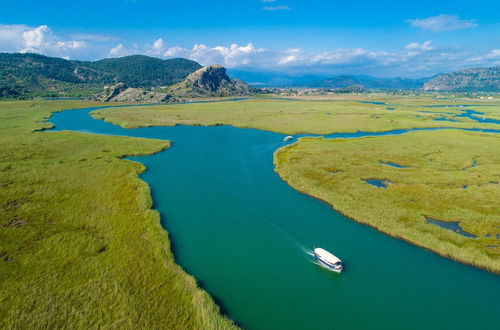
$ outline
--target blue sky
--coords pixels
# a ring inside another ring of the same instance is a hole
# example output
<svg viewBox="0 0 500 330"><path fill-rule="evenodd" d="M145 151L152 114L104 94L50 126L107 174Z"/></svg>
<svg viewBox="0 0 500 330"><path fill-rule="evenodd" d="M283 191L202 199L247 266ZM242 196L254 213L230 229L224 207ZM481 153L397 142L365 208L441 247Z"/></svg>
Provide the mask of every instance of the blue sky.
<svg viewBox="0 0 500 330"><path fill-rule="evenodd" d="M323 74L368 74L382 76L401 76L416 77L470 67L500 65L500 1L397 1L277 0L199 1L137 0L35 1L4 1L0 15L0 51L13 52L35 52L53 56L90 60L134 54L145 54L162 58L187 57L205 64L220 63L234 69L277 71L294 74L312 73Z"/></svg>

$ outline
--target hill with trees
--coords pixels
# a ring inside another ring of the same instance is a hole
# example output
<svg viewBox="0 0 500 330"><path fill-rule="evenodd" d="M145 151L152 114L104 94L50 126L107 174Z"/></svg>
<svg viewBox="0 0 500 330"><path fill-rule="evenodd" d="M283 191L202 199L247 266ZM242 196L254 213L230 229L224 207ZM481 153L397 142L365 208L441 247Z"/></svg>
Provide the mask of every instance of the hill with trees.
<svg viewBox="0 0 500 330"><path fill-rule="evenodd" d="M191 73L203 67L196 62L187 59L177 58L164 60L141 55L125 56L127 57L105 59L93 62L87 61L72 61L60 58L49 57L37 54L0 53L0 97L7 97L24 98L36 96L88 96L102 90L104 86L121 82L129 86L139 88L148 88L160 86L168 86L182 81Z"/></svg>

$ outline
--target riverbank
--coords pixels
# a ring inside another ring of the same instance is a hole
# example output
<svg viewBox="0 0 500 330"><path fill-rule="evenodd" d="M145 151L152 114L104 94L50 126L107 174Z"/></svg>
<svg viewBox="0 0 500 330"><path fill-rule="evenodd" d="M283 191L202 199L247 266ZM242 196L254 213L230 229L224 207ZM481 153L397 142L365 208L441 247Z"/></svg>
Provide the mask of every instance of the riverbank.
<svg viewBox="0 0 500 330"><path fill-rule="evenodd" d="M276 172L295 189L326 202L340 212L353 220L369 225L380 231L437 253L451 259L496 273L500 273L500 246L497 239L500 210L495 202L500 193L498 170L500 163L500 155L497 151L500 144L499 135L458 131L436 131L432 132L414 132L399 136L374 137L368 138L327 140L319 138L303 138L296 143L279 149L274 156ZM463 231L476 237L466 236L428 223L427 218L458 222Z"/></svg>
<svg viewBox="0 0 500 330"><path fill-rule="evenodd" d="M233 322L219 314L219 309L205 292L197 287L196 281L175 264L166 231L161 227L158 213L152 209L150 188L137 177L146 169L142 164L121 159L126 156L153 154L169 147L169 141L65 132L38 132L52 126L44 121L55 111L103 105L99 103L68 101L37 101L0 102L0 147L2 151L0 162L0 198L1 202L0 249L0 294L2 301L0 308L0 328L90 328L94 327L151 328L162 326L174 328L234 328Z"/></svg>

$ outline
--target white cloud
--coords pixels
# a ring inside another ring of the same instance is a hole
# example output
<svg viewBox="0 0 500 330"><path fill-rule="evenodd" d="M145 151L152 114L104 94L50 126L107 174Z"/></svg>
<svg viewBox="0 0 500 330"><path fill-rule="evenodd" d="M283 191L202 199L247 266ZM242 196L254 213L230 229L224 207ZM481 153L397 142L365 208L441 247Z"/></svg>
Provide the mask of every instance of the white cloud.
<svg viewBox="0 0 500 330"><path fill-rule="evenodd" d="M404 47L406 48L404 49L412 50L416 50L429 51L434 49L435 48L430 45L432 41L430 40L429 40L423 43L413 42Z"/></svg>
<svg viewBox="0 0 500 330"><path fill-rule="evenodd" d="M147 45L145 50L144 53L150 56L161 57L162 57L166 50L165 45L165 43L162 38L157 38L151 45Z"/></svg>
<svg viewBox="0 0 500 330"><path fill-rule="evenodd" d="M122 44L121 43L116 46L112 48L109 52L108 56L111 57L120 57L130 55L133 53Z"/></svg>
<svg viewBox="0 0 500 330"><path fill-rule="evenodd" d="M484 56L487 59L500 59L500 49L493 49L488 54Z"/></svg>
<svg viewBox="0 0 500 330"><path fill-rule="evenodd" d="M268 11L277 11L288 10L292 10L290 9L292 8L287 5L277 5L275 6L266 6L262 7L263 10Z"/></svg>
<svg viewBox="0 0 500 330"><path fill-rule="evenodd" d="M209 47L209 46L202 44L196 44L190 49L180 47L176 46L166 49L162 56L167 57L185 57L199 62L205 65L217 63L222 64L228 67L246 66L258 63L262 63L262 58L259 59L259 56L267 52L263 49L256 49L253 44L250 43L245 46L240 46L236 44L233 44L228 47L224 46Z"/></svg>
<svg viewBox="0 0 500 330"><path fill-rule="evenodd" d="M46 39L51 38L51 32L47 25L42 25L32 30L24 31L23 35L25 47L21 52L40 52L41 48L45 47L48 42Z"/></svg>
<svg viewBox="0 0 500 330"><path fill-rule="evenodd" d="M162 50L164 47L164 42L162 38L160 38L156 40L155 41L153 44L153 49L158 50Z"/></svg>
<svg viewBox="0 0 500 330"><path fill-rule="evenodd" d="M421 19L410 19L406 21L411 24L411 26L420 28L425 30L429 30L433 32L439 32L456 30L475 27L477 26L476 20L468 20L462 19L458 16L454 15L446 15L442 14L442 15L435 16Z"/></svg>
<svg viewBox="0 0 500 330"><path fill-rule="evenodd" d="M62 57L68 57L76 54L83 49L87 47L87 42L80 40L76 40L64 38L54 35L52 31L48 26L44 25L36 27L31 27L24 25L0 25L0 51L11 51L25 53L30 52Z"/></svg>
<svg viewBox="0 0 500 330"><path fill-rule="evenodd" d="M465 60L468 62L473 63L474 63L475 66L480 65L485 66L500 65L500 49L492 49L492 50L488 52L488 53L481 56L472 57Z"/></svg>
<svg viewBox="0 0 500 330"><path fill-rule="evenodd" d="M166 46L162 39L157 39L154 43L128 47L120 44L111 50L109 56L121 56L133 54L148 54L163 58L185 57L198 62L203 65L216 64L221 64L229 68L234 68L256 70L266 70L290 72L339 74L343 73L368 74L387 76L422 76L469 67L473 63L478 66L494 61L500 54L500 50L494 50L490 53L473 59L470 52L462 49L443 49L433 45L431 40L420 42L411 42L398 51L370 50L362 48L346 49L341 49L325 52L309 52L299 48L294 48L282 50L274 50L258 48L251 43L244 45L232 44L228 46L219 45L214 47L203 44L196 44L191 48L176 46Z"/></svg>
<svg viewBox="0 0 500 330"><path fill-rule="evenodd" d="M191 50L182 47L176 46L169 48L163 53L163 57L173 58L176 57L189 57L190 51Z"/></svg>
<svg viewBox="0 0 500 330"><path fill-rule="evenodd" d="M0 25L0 51L18 51L24 46L22 34L29 28L25 25Z"/></svg>

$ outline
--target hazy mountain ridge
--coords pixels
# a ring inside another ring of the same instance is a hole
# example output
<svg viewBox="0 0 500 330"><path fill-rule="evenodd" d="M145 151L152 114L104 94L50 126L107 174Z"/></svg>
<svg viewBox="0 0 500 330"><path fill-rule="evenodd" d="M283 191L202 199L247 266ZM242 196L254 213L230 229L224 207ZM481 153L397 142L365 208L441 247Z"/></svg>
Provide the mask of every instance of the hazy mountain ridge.
<svg viewBox="0 0 500 330"><path fill-rule="evenodd" d="M475 91L492 92L500 92L500 66L495 67L467 69L451 73L441 74L427 82L423 87L424 90L429 91L452 91L471 92Z"/></svg>
<svg viewBox="0 0 500 330"><path fill-rule="evenodd" d="M419 89L423 87L424 83L431 79L427 77L414 79L394 77L395 78L382 78L366 75L348 75L350 74L332 76L323 74L312 74L296 75L270 71L266 72L230 69L232 75L246 81L251 85L262 87L293 87L316 88L333 88L333 89L350 87L354 85L361 86L366 89Z"/></svg>
<svg viewBox="0 0 500 330"><path fill-rule="evenodd" d="M340 75L317 82L311 86L313 87L330 88L343 88L355 85L363 86L366 89L419 89L423 87L424 83L428 81L431 78L425 78L413 79L396 77L392 78L380 78L369 76Z"/></svg>

